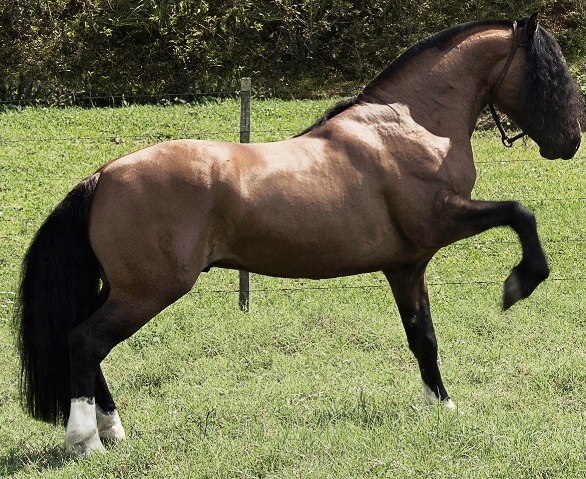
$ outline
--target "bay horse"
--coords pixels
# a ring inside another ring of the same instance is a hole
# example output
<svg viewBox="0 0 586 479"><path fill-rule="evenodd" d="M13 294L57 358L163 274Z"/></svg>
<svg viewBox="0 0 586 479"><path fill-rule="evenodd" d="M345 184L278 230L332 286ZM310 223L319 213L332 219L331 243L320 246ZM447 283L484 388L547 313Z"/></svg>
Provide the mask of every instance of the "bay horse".
<svg viewBox="0 0 586 479"><path fill-rule="evenodd" d="M66 450L81 457L105 451L101 439L122 440L126 436L100 364L113 347L133 334L158 313L190 290L201 273L213 267L241 269L270 276L321 279L382 270L391 286L411 349L419 365L426 400L453 408L437 363L437 343L431 318L425 273L427 264L440 248L494 227L508 226L518 234L523 256L504 283L503 305L505 309L531 294L550 272L538 236L534 214L517 201L472 201L471 194L476 178L471 138L479 114L487 104L496 105L539 146L541 156L550 159L574 157L581 143L581 102L557 42L532 16L519 21L479 21L456 26L431 36L407 50L353 98L335 107L320 121L297 137L273 143L241 144L185 140L162 142L111 161L74 187L41 226L25 255L15 317L21 365L21 392L26 410L37 419L66 425ZM507 147L514 140L502 135Z"/></svg>

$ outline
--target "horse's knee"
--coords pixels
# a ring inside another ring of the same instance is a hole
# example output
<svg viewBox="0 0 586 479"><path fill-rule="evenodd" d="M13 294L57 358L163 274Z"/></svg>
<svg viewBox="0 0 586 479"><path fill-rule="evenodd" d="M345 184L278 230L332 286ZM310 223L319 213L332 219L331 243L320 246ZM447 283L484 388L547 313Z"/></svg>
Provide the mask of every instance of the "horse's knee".
<svg viewBox="0 0 586 479"><path fill-rule="evenodd" d="M537 221L534 213L520 202L512 202L512 210L513 218L511 222L511 227L516 230L520 228L524 228L532 232L537 230Z"/></svg>
<svg viewBox="0 0 586 479"><path fill-rule="evenodd" d="M437 355L438 347L437 340L433 328L427 323L422 324L419 318L415 317L404 321L404 326L407 334L408 344L410 349L417 358L421 358L425 356L429 357L430 356L434 357Z"/></svg>

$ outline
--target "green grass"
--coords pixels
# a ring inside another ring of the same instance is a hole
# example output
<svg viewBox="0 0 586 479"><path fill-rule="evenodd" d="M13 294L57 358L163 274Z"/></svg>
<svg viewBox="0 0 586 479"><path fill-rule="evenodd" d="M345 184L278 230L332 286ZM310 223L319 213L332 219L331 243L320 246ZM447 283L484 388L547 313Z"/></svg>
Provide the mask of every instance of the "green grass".
<svg viewBox="0 0 586 479"><path fill-rule="evenodd" d="M577 478L586 476L586 324L585 197L584 152L571 162L541 160L531 142L504 150L495 132L477 134L474 139L478 174L476 199L520 199L534 211L553 275L531 297L504 313L500 310L502 282L521 255L514 232L501 228L441 250L427 270L444 380L458 407L456 414L423 404L418 368L409 350L392 296L380 273L319 282L286 280L253 276L252 311L246 315L237 310L237 272L216 270L202 276L191 293L167 309L109 355L104 364L129 440L86 462L68 458L63 449L64 430L29 419L20 409L17 391L18 368L9 321L20 260L31 237L49 211L77 181L110 158L165 138L192 137L237 141L239 104L231 100L191 105L91 110L75 109L25 109L0 113L0 473L1 477L86 478L355 478L366 477L411 478ZM253 102L252 141L268 141L289 136L310 124L331 102L269 101Z"/></svg>

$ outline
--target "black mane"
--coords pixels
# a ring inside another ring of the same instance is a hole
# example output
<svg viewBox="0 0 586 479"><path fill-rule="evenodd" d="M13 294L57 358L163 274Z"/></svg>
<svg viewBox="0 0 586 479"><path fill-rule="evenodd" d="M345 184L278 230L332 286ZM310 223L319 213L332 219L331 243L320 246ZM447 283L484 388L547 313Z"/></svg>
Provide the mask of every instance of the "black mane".
<svg viewBox="0 0 586 479"><path fill-rule="evenodd" d="M312 125L304 130L300 133L294 136L294 138L301 136L312 131L326 123L330 119L354 105L357 101L358 97L353 97L351 98L342 100L337 103L333 106L327 110L323 117L321 118Z"/></svg>

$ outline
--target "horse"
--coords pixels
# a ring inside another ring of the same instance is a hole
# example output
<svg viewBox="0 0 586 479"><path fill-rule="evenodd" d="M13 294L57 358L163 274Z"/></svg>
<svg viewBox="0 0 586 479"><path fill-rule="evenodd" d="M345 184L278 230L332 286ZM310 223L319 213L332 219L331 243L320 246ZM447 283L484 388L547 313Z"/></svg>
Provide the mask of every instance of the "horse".
<svg viewBox="0 0 586 479"><path fill-rule="evenodd" d="M572 159L581 144L581 101L558 44L534 15L518 21L484 20L459 25L437 33L409 48L354 97L332 108L321 120L296 137L272 143L238 144L184 139L159 143L110 161L74 187L41 225L24 257L15 313L17 343L21 364L20 387L23 406L33 418L66 426L65 445L68 453L85 457L105 450L102 440L122 441L126 435L100 364L114 346L130 337L158 313L191 290L199 275L213 267L245 270L275 277L323 279L382 270L392 290L411 350L419 366L426 401L455 408L442 382L426 282L426 265L441 248L495 227L508 226L517 233L523 252L504 284L503 303L505 310L532 293L550 274L532 212L517 201L483 201L470 199L476 177L471 138L479 114L487 104L498 108L538 145L542 157ZM505 147L514 142L503 131Z"/></svg>

